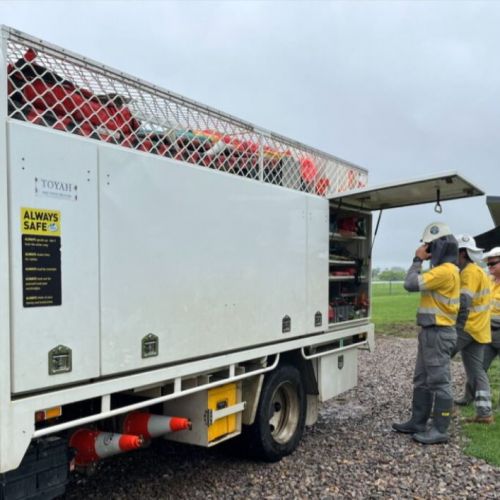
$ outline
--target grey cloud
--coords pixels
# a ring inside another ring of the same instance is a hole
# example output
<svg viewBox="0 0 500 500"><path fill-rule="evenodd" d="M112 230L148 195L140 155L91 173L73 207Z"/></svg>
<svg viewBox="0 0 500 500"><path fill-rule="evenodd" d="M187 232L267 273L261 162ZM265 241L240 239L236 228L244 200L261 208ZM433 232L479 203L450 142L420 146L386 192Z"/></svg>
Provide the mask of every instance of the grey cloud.
<svg viewBox="0 0 500 500"><path fill-rule="evenodd" d="M500 45L500 3L490 2L161 2L0 2L0 21L192 98L347 159L370 169L370 185L417 177L437 171L458 170L493 195L500 194L498 179L500 115L499 111L500 67L497 50ZM374 254L375 266L404 265L410 261L424 225L435 219L447 221L455 232L480 233L493 225L483 199L445 203L443 216L437 218L431 205L384 212Z"/></svg>

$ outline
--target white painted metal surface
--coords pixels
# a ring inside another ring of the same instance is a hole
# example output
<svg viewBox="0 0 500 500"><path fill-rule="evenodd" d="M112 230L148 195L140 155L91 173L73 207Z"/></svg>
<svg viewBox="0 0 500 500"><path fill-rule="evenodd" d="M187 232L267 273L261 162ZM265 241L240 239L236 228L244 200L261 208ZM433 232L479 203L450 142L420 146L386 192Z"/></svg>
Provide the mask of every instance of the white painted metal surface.
<svg viewBox="0 0 500 500"><path fill-rule="evenodd" d="M401 182L389 183L378 186L357 189L343 193L332 194L329 198L349 207L364 210L380 210L427 203L439 203L449 200L485 195L483 191L455 171L447 171Z"/></svg>
<svg viewBox="0 0 500 500"><path fill-rule="evenodd" d="M496 227L500 226L500 197L498 196L487 196L487 205L494 223L495 227Z"/></svg>
<svg viewBox="0 0 500 500"><path fill-rule="evenodd" d="M321 310L327 318L326 268L328 244L326 223L328 203L324 200L291 190L277 190L273 187L198 167L188 168L178 162L109 147L99 149L100 188L100 240L102 327L102 371L104 375L276 341L325 329L325 321L321 327L314 327L314 313ZM159 338L159 355L151 358L141 358L141 339L151 332ZM282 318L287 315L291 318L291 333L282 333ZM313 209L308 213L308 197ZM308 232L308 222L314 227Z"/></svg>
<svg viewBox="0 0 500 500"><path fill-rule="evenodd" d="M305 319L307 331L322 331L327 329L328 325L328 280L324 278L328 275L329 239L329 217L328 213L329 209L328 202L324 199L313 197L307 197L307 257L306 268L307 290L307 305ZM321 322L316 322L316 316L319 312L321 316Z"/></svg>
<svg viewBox="0 0 500 500"><path fill-rule="evenodd" d="M358 364L358 355L356 347L344 351L317 358L317 373L319 396L321 403L344 392L352 388L357 384Z"/></svg>
<svg viewBox="0 0 500 500"><path fill-rule="evenodd" d="M0 40L0 298L0 365L1 369L0 384L0 472L8 469L9 465L15 466L18 453L13 458L10 445L12 433L18 431L13 420L13 414L9 406L11 397L11 367L10 324L10 258L9 247L8 202L9 195L8 188L7 124L7 101L4 97L7 93L7 81L6 74L7 58L5 41L2 36ZM19 439L19 449L24 451L27 445L26 440Z"/></svg>
<svg viewBox="0 0 500 500"><path fill-rule="evenodd" d="M99 298L97 164L97 149L93 142L75 139L53 131L12 121L9 126L10 226L11 282L11 321L13 392L24 392L83 380L99 376ZM23 307L23 260L21 211L22 207L55 211L60 213L61 266L61 305ZM72 350L72 370L67 373L49 374L49 351L61 344ZM61 186L70 190L60 190Z"/></svg>

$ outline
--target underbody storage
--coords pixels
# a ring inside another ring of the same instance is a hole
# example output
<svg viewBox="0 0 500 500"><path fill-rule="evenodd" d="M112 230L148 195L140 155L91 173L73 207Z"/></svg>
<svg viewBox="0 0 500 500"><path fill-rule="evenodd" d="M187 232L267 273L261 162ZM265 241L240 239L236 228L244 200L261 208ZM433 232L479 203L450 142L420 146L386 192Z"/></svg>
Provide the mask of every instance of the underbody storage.
<svg viewBox="0 0 500 500"><path fill-rule="evenodd" d="M0 65L0 295L0 367L0 491L5 493L13 470L26 489L33 476L25 472L32 448L43 447L54 438L65 450L64 460L79 468L92 468L98 460L144 446L157 437L210 447L240 434L251 436L252 450L267 460L278 460L295 449L305 426L315 423L319 403L354 387L357 382L357 350L374 346L370 299L372 211L415 203L483 194L453 172L412 183L399 199L390 186L381 191L366 190L367 170L4 26ZM52 488L64 487L67 476L61 472Z"/></svg>

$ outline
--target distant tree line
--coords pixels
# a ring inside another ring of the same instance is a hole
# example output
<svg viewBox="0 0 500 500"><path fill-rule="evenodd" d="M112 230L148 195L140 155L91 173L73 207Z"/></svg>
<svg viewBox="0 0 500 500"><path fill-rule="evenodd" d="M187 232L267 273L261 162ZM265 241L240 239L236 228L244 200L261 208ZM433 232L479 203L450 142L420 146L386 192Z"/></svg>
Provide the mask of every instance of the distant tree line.
<svg viewBox="0 0 500 500"><path fill-rule="evenodd" d="M372 268L372 279L379 281L403 281L406 275L406 270L401 267L393 267L389 268L382 269L380 268Z"/></svg>

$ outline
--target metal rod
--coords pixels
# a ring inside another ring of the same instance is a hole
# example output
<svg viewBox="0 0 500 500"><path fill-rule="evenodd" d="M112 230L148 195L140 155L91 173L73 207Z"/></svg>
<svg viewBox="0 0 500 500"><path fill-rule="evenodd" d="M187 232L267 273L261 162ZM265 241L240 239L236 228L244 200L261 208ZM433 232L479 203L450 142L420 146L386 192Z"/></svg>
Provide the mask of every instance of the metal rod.
<svg viewBox="0 0 500 500"><path fill-rule="evenodd" d="M305 348L301 348L301 355L305 360L309 360L322 357L328 355L345 351L351 349L358 348L368 344L368 340L355 344L351 344L347 346L337 348L319 353L308 355L305 352Z"/></svg>

